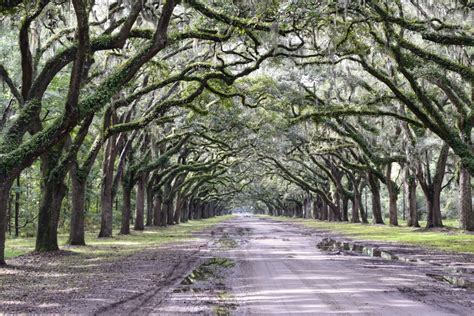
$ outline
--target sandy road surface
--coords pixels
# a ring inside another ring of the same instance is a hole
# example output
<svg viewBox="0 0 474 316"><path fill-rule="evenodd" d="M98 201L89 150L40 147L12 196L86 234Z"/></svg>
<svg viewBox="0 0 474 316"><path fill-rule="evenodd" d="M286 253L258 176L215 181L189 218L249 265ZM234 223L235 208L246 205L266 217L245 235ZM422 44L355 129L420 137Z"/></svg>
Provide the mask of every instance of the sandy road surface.
<svg viewBox="0 0 474 316"><path fill-rule="evenodd" d="M300 314L322 315L328 314L381 315L472 315L473 311L467 306L461 306L450 299L454 289L430 279L417 267L385 260L356 256L344 256L332 255L321 251L315 247L318 237L299 227L251 217L241 217L234 221L232 231L238 232L247 231L244 236L237 234L236 239L245 240L242 246L229 251L229 256L237 262L234 275L230 280L235 299L239 305L234 314L254 314L258 315L273 314L285 315ZM462 300L474 298L464 293L460 293ZM428 290L423 293L420 289Z"/></svg>
<svg viewBox="0 0 474 316"><path fill-rule="evenodd" d="M359 256L342 255L321 251L315 246L322 238L318 232L295 225L251 216L241 216L219 225L214 234L214 242L203 254L204 258L223 257L232 259L235 264L225 275L194 283L191 288L180 285L160 305L152 308L152 314L167 315L208 314L229 315L395 315L473 315L474 293L467 290L455 288L426 276L429 271L427 267L395 261Z"/></svg>
<svg viewBox="0 0 474 316"><path fill-rule="evenodd" d="M322 240L324 233L293 224L250 216L238 216L195 235L198 239L180 244L170 244L111 260L96 261L94 257L84 260L86 264L76 265L77 256L70 254L60 256L40 257L34 254L16 258L10 267L0 270L0 313L115 315L274 315L290 315L294 314L323 315L474 315L474 291L454 287L426 276L433 267L388 260L321 251L315 246Z"/></svg>

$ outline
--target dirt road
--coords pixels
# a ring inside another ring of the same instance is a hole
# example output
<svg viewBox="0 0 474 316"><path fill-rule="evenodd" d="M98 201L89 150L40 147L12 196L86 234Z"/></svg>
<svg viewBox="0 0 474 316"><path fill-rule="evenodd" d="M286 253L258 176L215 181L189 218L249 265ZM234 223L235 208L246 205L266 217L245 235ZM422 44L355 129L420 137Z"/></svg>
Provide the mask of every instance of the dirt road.
<svg viewBox="0 0 474 316"><path fill-rule="evenodd" d="M337 314L378 315L472 315L473 295L465 290L456 289L451 286L427 277L422 268L409 264L361 256L350 256L336 255L319 250L316 245L320 238L314 232L289 224L276 222L251 216L245 217L241 216L223 225L220 246L210 250L210 255L232 259L235 265L226 276L222 286L228 304L224 314L245 315L265 315L269 314L284 315L302 314L313 315ZM206 283L197 286L199 291L178 291L171 295L165 304L153 311L162 314L174 313L181 314L192 313L207 314L217 313L208 307L216 302L213 284Z"/></svg>
<svg viewBox="0 0 474 316"><path fill-rule="evenodd" d="M428 276L433 271L430 266L320 250L316 246L324 238L324 233L293 224L252 216L238 216L195 235L196 239L178 244L170 244L111 260L98 260L92 256L77 263L78 255L69 254L45 256L35 254L23 256L11 261L13 265L0 271L0 313L34 313L108 315L279 315L305 314L312 315L471 315L474 308L474 291L457 288Z"/></svg>

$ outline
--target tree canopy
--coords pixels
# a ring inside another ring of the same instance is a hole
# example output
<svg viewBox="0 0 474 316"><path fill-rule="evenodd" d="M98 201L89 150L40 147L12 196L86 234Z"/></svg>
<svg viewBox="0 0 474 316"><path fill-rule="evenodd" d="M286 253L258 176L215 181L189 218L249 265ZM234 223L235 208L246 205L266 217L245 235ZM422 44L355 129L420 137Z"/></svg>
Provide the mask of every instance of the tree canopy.
<svg viewBox="0 0 474 316"><path fill-rule="evenodd" d="M69 230L70 244L84 245L84 230L98 228L100 237L110 237L115 227L127 235L133 219L133 229L142 230L148 225L163 226L220 214L241 207L274 215L312 217L322 220L385 223L398 226L401 214L410 226L419 226L419 219L426 219L427 227L441 227L445 217L458 217L461 229L474 230L472 203L474 96L474 57L473 2L468 0L269 0L261 1L193 0L136 1L116 0L42 0L34 1L0 1L0 263L4 264L4 246L8 230L36 230L36 251L58 250L57 230Z"/></svg>

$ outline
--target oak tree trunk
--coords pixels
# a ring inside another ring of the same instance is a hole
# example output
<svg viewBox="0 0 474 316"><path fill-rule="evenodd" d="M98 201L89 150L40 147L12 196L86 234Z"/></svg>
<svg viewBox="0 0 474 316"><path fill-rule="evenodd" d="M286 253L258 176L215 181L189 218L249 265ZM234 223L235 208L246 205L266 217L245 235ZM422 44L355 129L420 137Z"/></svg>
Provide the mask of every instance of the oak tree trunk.
<svg viewBox="0 0 474 316"><path fill-rule="evenodd" d="M386 170L386 174L385 176L387 188L389 196L389 221L390 225L394 226L398 226L398 213L397 209L398 191L397 185L391 179L391 175L392 165L391 163L387 165Z"/></svg>
<svg viewBox="0 0 474 316"><path fill-rule="evenodd" d="M131 201L132 187L125 181L124 180L122 187L123 204L122 213L121 225L120 234L125 235L131 234L130 233L130 228L131 206Z"/></svg>
<svg viewBox="0 0 474 316"><path fill-rule="evenodd" d="M405 189L406 202L405 202L408 210L407 215L407 226L412 227L420 227L418 220L419 220L418 215L417 207L416 190L416 180L414 175L410 172L409 168L405 168L404 191Z"/></svg>
<svg viewBox="0 0 474 316"><path fill-rule="evenodd" d="M38 219L38 225L35 250L41 252L59 250L57 238L57 230L59 221L59 217L63 198L65 197L67 190L66 186L62 180L49 180L43 184L42 191L42 200L40 204Z"/></svg>
<svg viewBox="0 0 474 316"><path fill-rule="evenodd" d="M75 163L71 168L70 177L71 175L72 197L72 208L70 228L69 241L68 243L72 245L85 245L85 225L84 221L85 213L85 196L87 180L82 178L81 175L77 174L77 166Z"/></svg>
<svg viewBox="0 0 474 316"><path fill-rule="evenodd" d="M468 171L465 167L461 166L460 170L459 185L459 216L460 228L466 230L470 231L474 231L474 216L472 204L472 200L471 177Z"/></svg>
<svg viewBox="0 0 474 316"><path fill-rule="evenodd" d="M153 191L152 184L148 184L146 188L146 226L152 226L153 224L154 205L153 200Z"/></svg>
<svg viewBox="0 0 474 316"><path fill-rule="evenodd" d="M113 181L114 165L117 152L116 139L113 135L107 142L106 150L105 150L103 163L102 166L102 177L103 177L101 185L101 224L98 238L110 237L112 236L113 212Z"/></svg>
<svg viewBox="0 0 474 316"><path fill-rule="evenodd" d="M145 197L145 190L146 180L145 175L141 175L143 176L140 176L137 182L136 199L136 216L134 228L136 230L144 230L144 219Z"/></svg>
<svg viewBox="0 0 474 316"><path fill-rule="evenodd" d="M19 230L20 202L20 184L21 186L20 180L20 176L16 177L16 183L17 189L15 192L15 200L14 219L15 237L18 237L19 235Z"/></svg>
<svg viewBox="0 0 474 316"><path fill-rule="evenodd" d="M372 195L372 205L373 219L373 223L378 224L384 224L381 207L380 188L379 180L373 175L369 174L368 178L371 191Z"/></svg>
<svg viewBox="0 0 474 316"><path fill-rule="evenodd" d="M0 179L0 266L4 265L6 264L5 259L5 244L7 224L7 211L9 200L9 196L11 188L13 184L13 180L2 176Z"/></svg>
<svg viewBox="0 0 474 316"><path fill-rule="evenodd" d="M161 224L162 204L161 196L157 195L153 197L153 214L154 212L153 219L153 225L156 226L160 226Z"/></svg>

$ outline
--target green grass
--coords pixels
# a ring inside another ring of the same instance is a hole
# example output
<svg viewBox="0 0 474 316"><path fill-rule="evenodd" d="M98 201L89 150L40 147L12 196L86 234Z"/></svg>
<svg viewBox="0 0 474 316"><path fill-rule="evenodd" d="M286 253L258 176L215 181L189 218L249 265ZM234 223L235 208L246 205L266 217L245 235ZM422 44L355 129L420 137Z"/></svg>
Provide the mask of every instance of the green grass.
<svg viewBox="0 0 474 316"><path fill-rule="evenodd" d="M213 226L232 217L231 215L226 215L203 220L191 221L177 225L169 226L165 228L147 228L142 232L132 231L131 235L116 235L111 238L97 238L97 233L86 233L86 247L69 246L65 245L67 241L67 235L58 235L58 241L62 249L84 254L90 254L102 257L112 257L129 254L148 248L156 247L167 243L188 241L192 239L192 234L204 230ZM11 258L34 251L35 238L17 238L15 239L7 239L5 253L6 258Z"/></svg>
<svg viewBox="0 0 474 316"><path fill-rule="evenodd" d="M392 242L428 247L449 251L457 252L474 253L474 234L465 232L457 228L457 221L453 220L444 220L445 228L438 230L428 230L421 228L413 228L400 226L398 227L393 227L386 225L359 224L317 221L310 219L301 219L278 217L270 217L279 221L287 221L301 223L308 227L336 232L351 238L362 240ZM421 222L419 223L423 228L425 223ZM401 221L400 225L406 224Z"/></svg>

